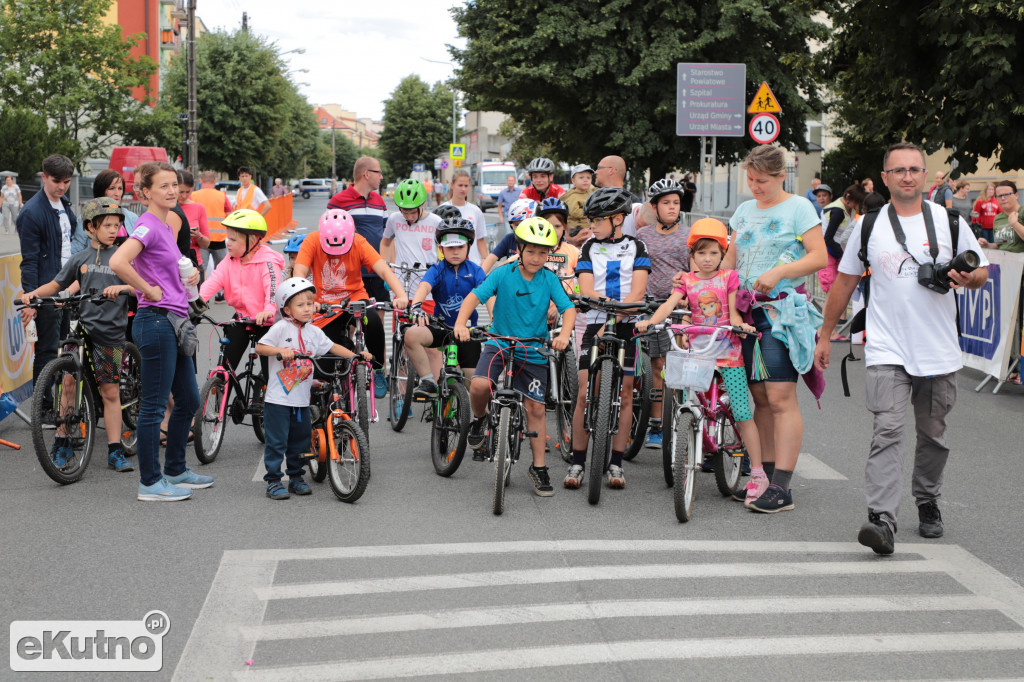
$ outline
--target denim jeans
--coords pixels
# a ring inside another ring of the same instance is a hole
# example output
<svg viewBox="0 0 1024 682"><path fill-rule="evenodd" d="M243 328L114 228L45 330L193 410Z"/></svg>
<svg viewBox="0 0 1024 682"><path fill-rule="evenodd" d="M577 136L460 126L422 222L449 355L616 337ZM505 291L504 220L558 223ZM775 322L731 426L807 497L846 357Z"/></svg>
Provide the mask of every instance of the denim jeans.
<svg viewBox="0 0 1024 682"><path fill-rule="evenodd" d="M36 324L38 339L35 345L35 355L33 361L33 381L37 380L40 373L46 365L57 357L60 339L69 337L69 320L62 310L56 309L51 306L42 306L37 309Z"/></svg>
<svg viewBox="0 0 1024 682"><path fill-rule="evenodd" d="M281 466L283 461L287 460L286 472L291 480L302 478L305 455L309 453L311 445L311 429L309 407L294 407L269 403L264 403L265 450L264 461L266 472L264 479L268 484L282 480Z"/></svg>
<svg viewBox="0 0 1024 682"><path fill-rule="evenodd" d="M169 477L181 474L186 468L185 453L189 428L199 404L198 388L192 358L178 353L176 337L171 322L164 316L145 308L140 308L133 325L133 339L141 354L141 402L137 432L138 440L138 463L142 485L152 485L162 478L159 461L160 441L160 428L169 396L173 393L175 401L168 426L164 471Z"/></svg>

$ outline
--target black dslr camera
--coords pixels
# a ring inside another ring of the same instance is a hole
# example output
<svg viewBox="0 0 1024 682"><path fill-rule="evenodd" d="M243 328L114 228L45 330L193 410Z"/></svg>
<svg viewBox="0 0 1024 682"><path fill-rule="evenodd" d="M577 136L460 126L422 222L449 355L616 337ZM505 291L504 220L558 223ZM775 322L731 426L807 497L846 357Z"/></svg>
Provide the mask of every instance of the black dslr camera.
<svg viewBox="0 0 1024 682"><path fill-rule="evenodd" d="M952 281L949 277L949 271L954 270L969 273L976 269L980 264L980 256L972 249L959 254L950 262L943 264L924 263L919 265L918 276L918 283L923 286L937 293L944 294L949 291Z"/></svg>

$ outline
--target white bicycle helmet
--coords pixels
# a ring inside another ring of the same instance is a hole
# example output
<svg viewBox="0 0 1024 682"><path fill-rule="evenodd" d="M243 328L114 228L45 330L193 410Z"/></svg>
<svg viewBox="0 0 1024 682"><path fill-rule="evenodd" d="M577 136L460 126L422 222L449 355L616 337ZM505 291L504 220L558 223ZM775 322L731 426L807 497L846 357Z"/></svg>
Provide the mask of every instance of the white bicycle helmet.
<svg viewBox="0 0 1024 682"><path fill-rule="evenodd" d="M511 222L522 221L535 216L537 208L537 202L531 199L525 198L520 198L511 204L508 211L508 220Z"/></svg>
<svg viewBox="0 0 1024 682"><path fill-rule="evenodd" d="M312 282L304 278L293 277L286 280L281 284L276 293L275 301L282 315L285 315L284 308L292 297L304 291L312 291L316 294L316 287Z"/></svg>

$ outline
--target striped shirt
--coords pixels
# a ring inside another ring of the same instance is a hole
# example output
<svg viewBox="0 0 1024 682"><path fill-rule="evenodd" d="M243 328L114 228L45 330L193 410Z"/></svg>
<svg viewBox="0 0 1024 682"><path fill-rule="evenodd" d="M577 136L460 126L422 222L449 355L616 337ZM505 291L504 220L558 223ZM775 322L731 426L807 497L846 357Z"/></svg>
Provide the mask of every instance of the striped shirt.
<svg viewBox="0 0 1024 682"><path fill-rule="evenodd" d="M642 270L651 271L651 261L644 243L630 236L623 236L616 239L599 240L592 239L584 244L576 269L576 274L589 273L594 276L594 289L600 296L619 301L625 300L632 291L632 280L634 271ZM599 324L605 322L606 314L600 311L593 310L587 313L587 324Z"/></svg>

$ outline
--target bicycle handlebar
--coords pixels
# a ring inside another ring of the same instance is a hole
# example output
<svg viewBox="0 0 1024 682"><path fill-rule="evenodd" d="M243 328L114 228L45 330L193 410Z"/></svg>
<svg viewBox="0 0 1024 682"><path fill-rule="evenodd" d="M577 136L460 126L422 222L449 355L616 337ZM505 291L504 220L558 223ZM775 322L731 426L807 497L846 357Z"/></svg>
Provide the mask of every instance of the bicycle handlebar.
<svg viewBox="0 0 1024 682"><path fill-rule="evenodd" d="M601 297L596 298L585 296L570 295L570 300L575 301L585 307L619 311L630 311L638 313L652 311L652 305L649 301L623 302Z"/></svg>
<svg viewBox="0 0 1024 682"><path fill-rule="evenodd" d="M55 305L74 306L79 305L84 302L91 302L95 303L104 302L110 302L116 299L106 297L101 291L92 289L88 292L72 295L65 297L58 296L42 297L33 297L28 304L21 304L16 307L17 311L27 308L38 308L44 305ZM119 291L116 298L129 295L128 291Z"/></svg>

